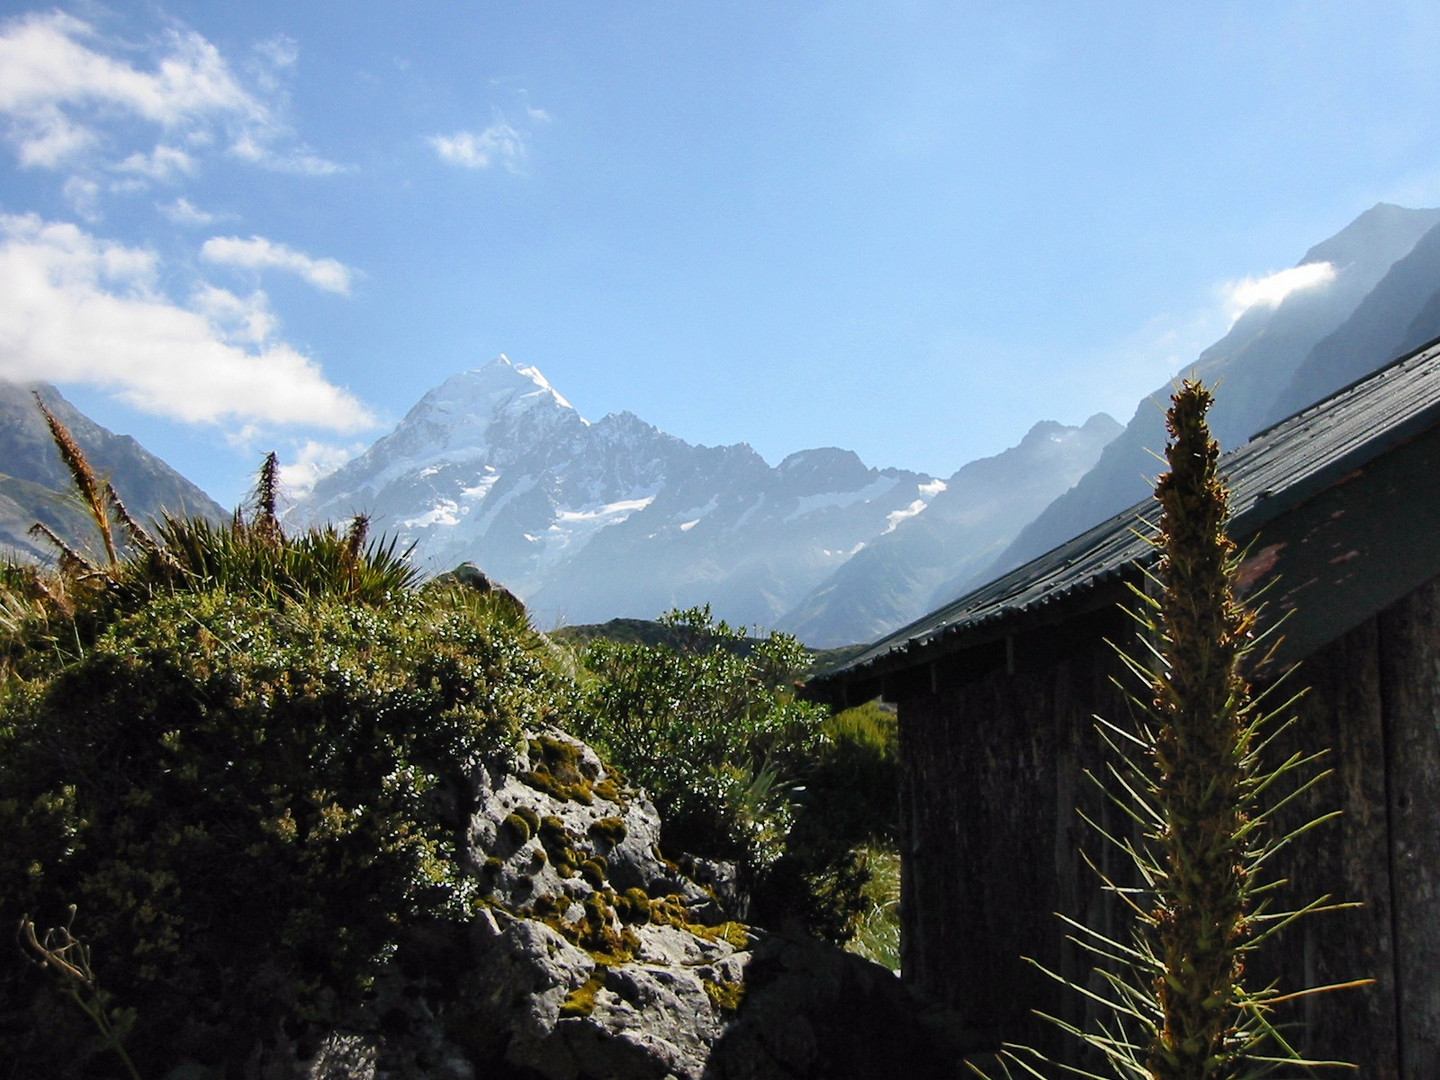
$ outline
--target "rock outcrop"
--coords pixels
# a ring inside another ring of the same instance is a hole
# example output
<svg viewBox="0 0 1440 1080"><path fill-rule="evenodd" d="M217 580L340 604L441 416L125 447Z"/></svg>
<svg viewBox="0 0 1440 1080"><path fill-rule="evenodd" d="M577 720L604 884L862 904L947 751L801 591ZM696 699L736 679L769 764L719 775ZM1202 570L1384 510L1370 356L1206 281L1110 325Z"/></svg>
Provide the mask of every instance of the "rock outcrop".
<svg viewBox="0 0 1440 1080"><path fill-rule="evenodd" d="M740 1080L956 1076L964 1035L940 1036L891 971L819 941L757 930L738 922L718 896L660 853L660 817L643 793L626 787L587 746L558 730L533 732L516 758L475 767L465 847L476 886L476 915L467 923L412 927L389 973L377 983L375 1001L350 1033L328 1035L301 1071L312 1080L401 1077L542 1080ZM175 1071L173 1080L207 1075Z"/></svg>

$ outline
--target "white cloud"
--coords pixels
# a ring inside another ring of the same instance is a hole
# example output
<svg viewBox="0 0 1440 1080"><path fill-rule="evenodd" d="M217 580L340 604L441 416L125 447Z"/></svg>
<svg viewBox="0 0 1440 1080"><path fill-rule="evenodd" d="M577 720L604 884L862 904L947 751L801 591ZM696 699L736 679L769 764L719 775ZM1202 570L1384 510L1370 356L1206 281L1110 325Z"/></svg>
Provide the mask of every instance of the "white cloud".
<svg viewBox="0 0 1440 1080"><path fill-rule="evenodd" d="M265 98L244 87L217 48L194 31L170 30L162 36L147 69L117 57L121 46L103 40L93 26L67 14L57 12L23 16L0 22L0 115L9 121L5 135L23 166L52 169L88 167L111 150L112 143L134 138L134 119L161 128L162 141L150 152L131 152L111 165L155 179L169 179L194 170L194 160L174 145L179 141L193 148L212 144L219 134L232 155L268 168L314 174L338 171L339 167L293 144L293 137L279 115L275 73L294 63L293 42L277 39L259 48L267 76L257 79Z"/></svg>
<svg viewBox="0 0 1440 1080"><path fill-rule="evenodd" d="M283 33L255 44L254 53L260 61L259 67L264 75L273 75L277 71L293 67L297 62L299 53L298 44L294 39Z"/></svg>
<svg viewBox="0 0 1440 1080"><path fill-rule="evenodd" d="M167 50L153 71L143 71L103 54L85 43L96 37L88 23L58 12L11 19L0 33L0 110L13 119L12 137L19 145L22 162L54 166L94 136L71 114L99 106L113 107L168 128L214 114L229 114L248 119L262 118L267 110L235 81L217 50L198 34L173 31L166 36Z"/></svg>
<svg viewBox="0 0 1440 1080"><path fill-rule="evenodd" d="M282 462L280 471L283 491L292 498L299 498L309 494L318 480L333 472L365 449L364 443L341 446L308 439L296 449L293 461Z"/></svg>
<svg viewBox="0 0 1440 1080"><path fill-rule="evenodd" d="M215 290L198 293L194 309L179 306L158 291L159 261L153 252L100 239L72 224L43 222L37 215L0 217L0 320L0 378L83 383L101 387L142 411L191 423L311 425L344 433L373 427L373 416L357 398L327 381L318 364L288 344L273 340L273 321L266 325L263 295L246 300Z"/></svg>
<svg viewBox="0 0 1440 1080"><path fill-rule="evenodd" d="M132 154L115 166L117 171L137 174L156 181L169 182L181 176L192 175L196 172L196 163L193 157L184 150L162 144L157 146L149 154L138 152Z"/></svg>
<svg viewBox="0 0 1440 1080"><path fill-rule="evenodd" d="M22 167L58 168L63 164L80 156L98 143L97 135L88 128L74 124L56 108L41 108L12 127L11 138L17 145L17 156Z"/></svg>
<svg viewBox="0 0 1440 1080"><path fill-rule="evenodd" d="M99 184L93 180L83 176L70 176L65 182L62 188L63 197L81 217L92 222L98 219L98 209L100 190Z"/></svg>
<svg viewBox="0 0 1440 1080"><path fill-rule="evenodd" d="M241 160L280 172L317 176L330 175L345 171L342 166L303 149L280 152L275 150L267 140L244 133L236 139L230 149L230 153Z"/></svg>
<svg viewBox="0 0 1440 1080"><path fill-rule="evenodd" d="M1260 303L1275 308L1291 293L1328 284L1335 279L1336 269L1329 261L1305 264L1260 278L1246 278L1240 281L1226 283L1221 290L1227 304L1232 322L1239 318L1245 311Z"/></svg>
<svg viewBox="0 0 1440 1080"><path fill-rule="evenodd" d="M218 215L197 208L187 199L179 197L174 202L159 206L158 210L173 223L179 225L206 225L211 224L218 220Z"/></svg>
<svg viewBox="0 0 1440 1080"><path fill-rule="evenodd" d="M471 169L485 169L498 162L512 172L518 171L526 156L526 148L522 135L504 119L497 116L494 122L481 133L462 131L450 136L431 136L428 141L443 161Z"/></svg>
<svg viewBox="0 0 1440 1080"><path fill-rule="evenodd" d="M337 260L330 258L316 259L283 245L258 236L245 240L233 237L214 237L206 241L201 250L201 256L209 262L258 270L274 268L292 272L316 287L334 293L349 294L352 270Z"/></svg>
<svg viewBox="0 0 1440 1080"><path fill-rule="evenodd" d="M263 345L278 328L278 320L269 309L268 298L264 292L257 290L248 297L242 298L229 291L203 282L192 298L192 309L204 316L214 330L230 343L244 345Z"/></svg>

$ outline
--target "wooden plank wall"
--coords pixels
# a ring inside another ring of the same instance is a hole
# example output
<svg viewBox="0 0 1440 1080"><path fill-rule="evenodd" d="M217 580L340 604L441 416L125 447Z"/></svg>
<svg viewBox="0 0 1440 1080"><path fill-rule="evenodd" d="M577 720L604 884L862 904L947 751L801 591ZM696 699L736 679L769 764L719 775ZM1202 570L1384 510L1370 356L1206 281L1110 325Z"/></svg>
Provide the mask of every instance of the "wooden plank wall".
<svg viewBox="0 0 1440 1080"><path fill-rule="evenodd" d="M1017 642L1012 666L978 673L900 701L905 865L902 896L904 977L923 992L954 1007L976 1028L1060 1052L1053 1030L1028 1016L1033 1007L1078 1020L1082 1004L1019 959L1028 955L1071 978L1089 968L1064 941L1057 909L1113 933L1123 926L1078 855L1078 844L1093 854L1104 852L1074 815L1077 804L1106 813L1082 773L1103 761L1091 717L1125 707L1110 678L1118 669L1100 627L1088 624L1043 642ZM1313 1054L1356 1061L1365 1080L1429 1080L1440 1075L1440 583L1432 582L1310 657L1298 677L1312 688L1297 708L1301 722L1277 749L1330 747L1334 774L1294 807L1285 823L1338 806L1344 814L1286 849L1281 872L1293 881L1283 899L1298 902L1323 894L1364 903L1360 910L1319 915L1303 921L1257 958L1249 977L1253 986L1275 979L1290 989L1368 976L1377 980L1371 989L1316 996L1287 1014L1304 1025L1301 1039Z"/></svg>

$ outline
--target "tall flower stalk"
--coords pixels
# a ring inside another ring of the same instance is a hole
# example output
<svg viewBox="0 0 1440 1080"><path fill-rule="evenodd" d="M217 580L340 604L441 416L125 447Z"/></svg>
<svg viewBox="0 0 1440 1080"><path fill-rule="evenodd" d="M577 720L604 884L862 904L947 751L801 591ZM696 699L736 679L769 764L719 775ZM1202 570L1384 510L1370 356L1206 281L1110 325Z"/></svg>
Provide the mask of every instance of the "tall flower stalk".
<svg viewBox="0 0 1440 1080"><path fill-rule="evenodd" d="M1222 1075L1245 1047L1243 1016L1236 1008L1245 1000L1243 954L1249 936L1254 846L1248 826L1254 802L1256 710L1239 665L1253 638L1254 615L1237 602L1231 587L1235 547L1225 534L1229 498L1217 472L1219 449L1204 419L1213 397L1202 385L1187 382L1174 397L1169 416L1168 472L1157 483L1155 496L1162 506L1158 579L1165 587L1158 611L1161 651L1152 675L1155 728L1153 801L1163 823L1157 841L1162 856L1151 915L1162 968L1152 982L1162 1018L1147 1054L1147 1067L1156 1080L1201 1080Z"/></svg>
<svg viewBox="0 0 1440 1080"><path fill-rule="evenodd" d="M1246 960L1277 931L1307 913L1347 906L1322 897L1294 911L1271 911L1268 906L1276 881L1265 876L1270 858L1293 838L1335 815L1323 814L1277 836L1275 813L1328 774L1315 765L1324 752L1296 752L1270 766L1260 756L1294 720L1285 717L1295 699L1271 711L1251 691L1242 670L1258 643L1255 614L1234 595L1239 556L1226 534L1229 495L1218 472L1219 449L1204 419L1214 397L1201 383L1186 380L1173 396L1168 416L1167 470L1155 487L1160 508L1157 566L1147 574L1150 588L1134 588L1136 618L1149 656L1144 661L1121 651L1120 658L1146 689L1129 696L1135 716L1132 726L1101 718L1097 726L1111 756L1100 786L1126 827L1107 830L1088 817L1087 822L1134 867L1134 883L1122 886L1095 868L1103 885L1132 916L1129 941L1117 941L1069 919L1073 940L1095 959L1096 984L1066 984L1088 998L1098 1018L1085 1030L1055 1017L1045 1017L1072 1036L1109 1075L1127 1080L1254 1080L1281 1068L1344 1064L1306 1061L1271 1019L1276 1004L1341 986L1317 987L1286 994L1274 985L1254 990L1246 984ZM1005 1076L1101 1075L1078 1066L1053 1063L1032 1049L1011 1045L997 1059Z"/></svg>

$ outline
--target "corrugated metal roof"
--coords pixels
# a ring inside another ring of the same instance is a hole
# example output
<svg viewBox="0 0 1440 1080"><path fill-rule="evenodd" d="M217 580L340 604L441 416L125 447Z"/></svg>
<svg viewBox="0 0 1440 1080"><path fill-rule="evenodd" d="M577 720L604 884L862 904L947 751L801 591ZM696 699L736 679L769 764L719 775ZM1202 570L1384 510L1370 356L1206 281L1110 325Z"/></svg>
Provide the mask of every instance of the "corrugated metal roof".
<svg viewBox="0 0 1440 1080"><path fill-rule="evenodd" d="M1440 339L1436 340L1254 436L1249 443L1222 456L1220 468L1232 493L1230 536L1241 542L1260 527L1381 454L1440 423ZM1149 498L1041 556L882 639L839 670L824 678L866 677L875 670L904 668L907 656L952 637L1043 609L1129 572L1138 563L1154 557L1148 537L1154 534L1160 507Z"/></svg>

